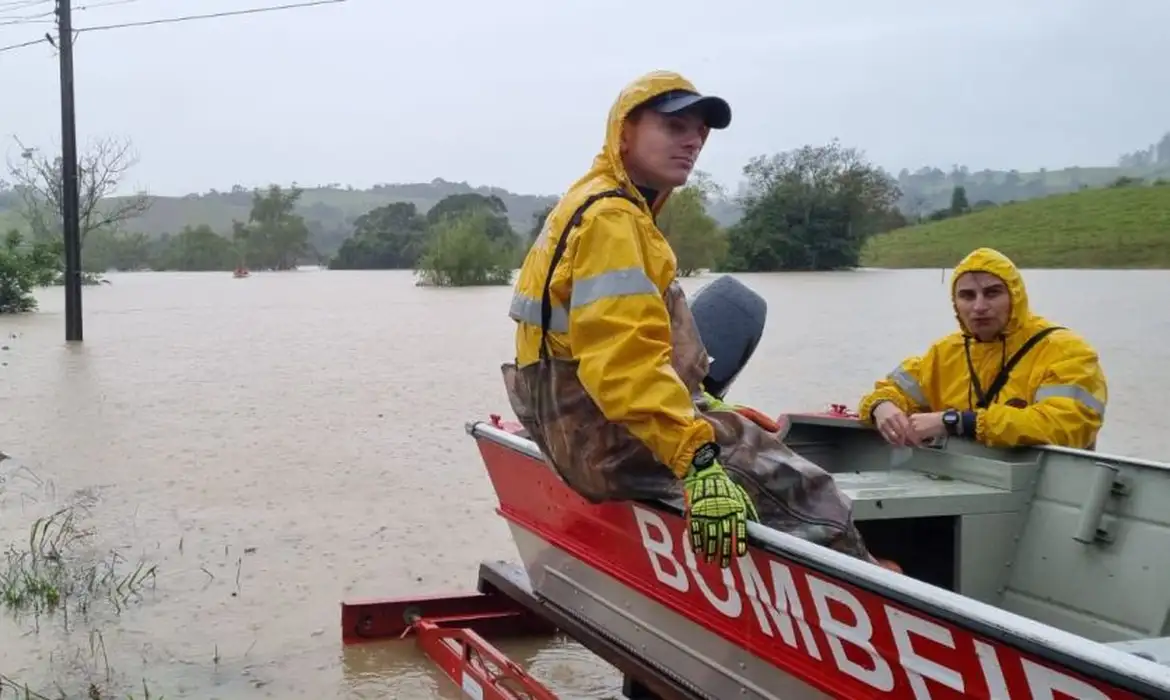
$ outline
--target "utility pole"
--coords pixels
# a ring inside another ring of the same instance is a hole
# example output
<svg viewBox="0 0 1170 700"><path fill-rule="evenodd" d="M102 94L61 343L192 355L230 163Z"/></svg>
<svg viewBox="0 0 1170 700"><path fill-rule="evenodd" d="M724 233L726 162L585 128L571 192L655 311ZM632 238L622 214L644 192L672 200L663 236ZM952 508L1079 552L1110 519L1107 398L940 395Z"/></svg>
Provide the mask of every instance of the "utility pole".
<svg viewBox="0 0 1170 700"><path fill-rule="evenodd" d="M65 301L66 341L83 341L82 316L81 240L79 214L79 191L74 92L73 45L73 32L71 12L71 0L57 0L58 44L60 72L62 144L62 205L65 263Z"/></svg>

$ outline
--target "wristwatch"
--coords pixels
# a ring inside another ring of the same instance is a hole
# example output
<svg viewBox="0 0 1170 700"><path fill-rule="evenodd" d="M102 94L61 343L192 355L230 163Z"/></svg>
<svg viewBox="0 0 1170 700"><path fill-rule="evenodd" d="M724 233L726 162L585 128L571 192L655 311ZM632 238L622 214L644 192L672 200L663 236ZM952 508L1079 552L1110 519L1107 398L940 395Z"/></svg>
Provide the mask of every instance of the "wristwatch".
<svg viewBox="0 0 1170 700"><path fill-rule="evenodd" d="M961 415L959 411L955 409L948 409L942 413L942 421L947 433L952 436L960 436L962 432L962 428Z"/></svg>
<svg viewBox="0 0 1170 700"><path fill-rule="evenodd" d="M714 442L707 442L697 448L691 462L692 468L696 473L708 468L715 463L720 453L720 448L718 444Z"/></svg>

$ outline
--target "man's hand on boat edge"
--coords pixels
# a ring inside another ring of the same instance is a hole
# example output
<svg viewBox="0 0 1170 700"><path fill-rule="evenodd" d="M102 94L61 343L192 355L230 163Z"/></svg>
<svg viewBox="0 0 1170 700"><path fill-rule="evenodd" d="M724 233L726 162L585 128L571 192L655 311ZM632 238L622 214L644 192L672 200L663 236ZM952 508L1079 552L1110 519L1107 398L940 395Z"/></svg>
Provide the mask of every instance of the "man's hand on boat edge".
<svg viewBox="0 0 1170 700"><path fill-rule="evenodd" d="M747 493L729 477L717 459L718 447L712 442L699 448L683 481L686 504L686 516L692 547L706 562L718 561L720 568L728 568L734 558L747 555L747 533L746 524L748 520L759 521L756 509Z"/></svg>

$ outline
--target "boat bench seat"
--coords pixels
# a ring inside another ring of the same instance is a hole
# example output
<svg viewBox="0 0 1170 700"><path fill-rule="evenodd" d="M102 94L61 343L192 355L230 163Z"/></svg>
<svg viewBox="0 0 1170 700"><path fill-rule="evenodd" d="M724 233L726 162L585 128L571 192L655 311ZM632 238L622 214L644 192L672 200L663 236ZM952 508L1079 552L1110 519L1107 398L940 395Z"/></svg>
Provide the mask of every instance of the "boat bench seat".
<svg viewBox="0 0 1170 700"><path fill-rule="evenodd" d="M1165 666L1170 666L1170 637L1162 637L1122 641L1109 643L1106 645L1122 651L1127 652L1155 662Z"/></svg>
<svg viewBox="0 0 1170 700"><path fill-rule="evenodd" d="M853 500L855 520L867 520L961 515L1010 511L1018 507L1016 495L1011 491L940 476L924 472L904 470L850 472L838 472L833 475L838 487Z"/></svg>

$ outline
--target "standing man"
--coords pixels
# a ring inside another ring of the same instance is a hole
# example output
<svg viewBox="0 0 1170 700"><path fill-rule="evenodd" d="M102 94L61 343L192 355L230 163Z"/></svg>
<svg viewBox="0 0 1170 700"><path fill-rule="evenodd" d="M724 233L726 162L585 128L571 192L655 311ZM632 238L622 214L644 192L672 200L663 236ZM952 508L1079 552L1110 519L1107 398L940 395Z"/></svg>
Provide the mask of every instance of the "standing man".
<svg viewBox="0 0 1170 700"><path fill-rule="evenodd" d="M604 143L590 170L572 185L546 219L545 227L522 263L509 314L516 323L516 361L502 366L513 412L551 464L574 490L591 501L683 498L692 546L703 558L725 567L747 550L746 522L766 505L764 523L867 557L851 519L851 504L836 488L828 474L785 448L777 437L732 411L701 412L698 407L709 360L676 277L676 257L654 220L674 189L685 184L712 129L725 129L732 119L729 105L721 98L701 95L694 85L677 73L661 71L642 76L623 89L609 112ZM757 495L755 504L743 485Z"/></svg>
<svg viewBox="0 0 1170 700"><path fill-rule="evenodd" d="M1032 313L1022 276L1009 258L991 248L979 248L962 260L952 275L952 300L960 329L933 344L922 357L910 357L885 378L877 382L874 390L862 399L858 412L863 420L874 424L885 439L893 445L914 445L946 434L974 439L992 448L1048 444L1092 450L1104 421L1108 387L1096 352L1081 336Z"/></svg>

